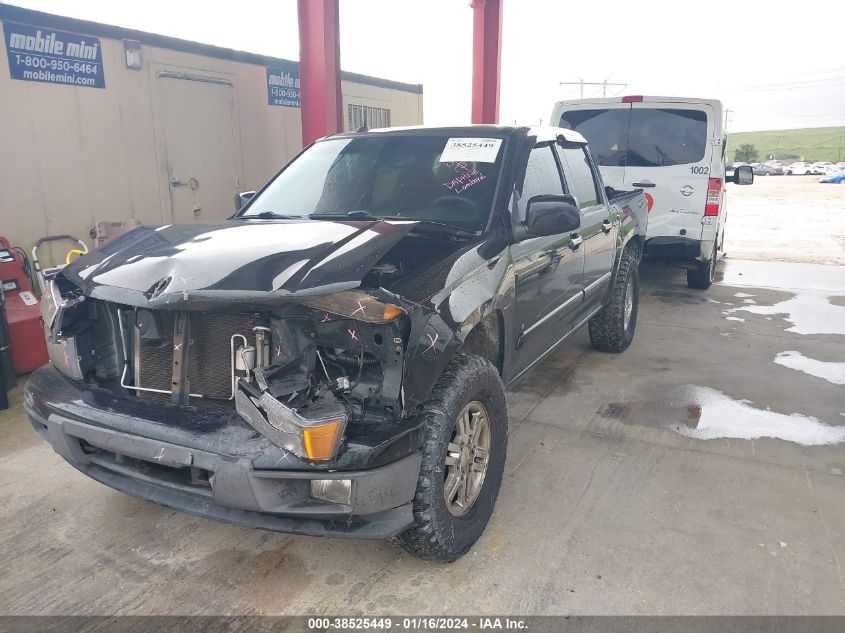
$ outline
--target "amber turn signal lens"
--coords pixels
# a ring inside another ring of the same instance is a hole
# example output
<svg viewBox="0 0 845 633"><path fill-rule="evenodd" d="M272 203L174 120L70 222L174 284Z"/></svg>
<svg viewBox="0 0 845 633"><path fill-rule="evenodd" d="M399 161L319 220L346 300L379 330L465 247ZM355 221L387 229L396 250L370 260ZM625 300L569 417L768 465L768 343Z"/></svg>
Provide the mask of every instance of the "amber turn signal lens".
<svg viewBox="0 0 845 633"><path fill-rule="evenodd" d="M384 304L383 317L385 321L393 320L394 319L405 314L405 311L401 308L392 304Z"/></svg>
<svg viewBox="0 0 845 633"><path fill-rule="evenodd" d="M302 429L303 442L308 459L316 461L322 461L334 458L338 446L345 421L341 419L327 421L313 426L306 427Z"/></svg>

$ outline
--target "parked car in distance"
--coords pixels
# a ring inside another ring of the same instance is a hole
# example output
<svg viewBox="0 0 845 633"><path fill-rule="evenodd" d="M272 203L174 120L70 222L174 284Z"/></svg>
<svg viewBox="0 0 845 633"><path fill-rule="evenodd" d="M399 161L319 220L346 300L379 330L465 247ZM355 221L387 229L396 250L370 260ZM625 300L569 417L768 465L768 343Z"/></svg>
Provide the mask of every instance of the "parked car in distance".
<svg viewBox="0 0 845 633"><path fill-rule="evenodd" d="M368 539L396 538L405 549L425 559L451 562L467 551L481 535L492 513L504 472L508 424L505 390L580 327L587 326L592 346L604 352L624 352L634 337L639 299L638 270L648 222L647 201L641 188L625 192L606 187L581 134L560 128L470 126L445 128L399 128L333 135L309 145L243 205L228 222L139 228L63 268L41 300L51 362L31 374L23 401L33 426L65 460L91 478L137 497L208 518L281 532Z"/></svg>
<svg viewBox="0 0 845 633"><path fill-rule="evenodd" d="M825 169L834 165L830 162L815 162L811 164L811 168L814 174L826 174Z"/></svg>
<svg viewBox="0 0 845 633"><path fill-rule="evenodd" d="M772 165L765 164L761 164L753 168L753 173L756 175L768 176L773 175L782 175L785 173L781 167Z"/></svg>
<svg viewBox="0 0 845 633"><path fill-rule="evenodd" d="M819 180L820 183L837 184L845 184L845 170L835 173L830 175L824 176Z"/></svg>
<svg viewBox="0 0 845 633"><path fill-rule="evenodd" d="M811 175L813 171L811 164L804 162L796 162L787 166L786 171L786 175Z"/></svg>
<svg viewBox="0 0 845 633"><path fill-rule="evenodd" d="M832 163L828 163L823 167L821 171L821 175L826 176L834 175L840 172L845 171L845 166L837 165Z"/></svg>

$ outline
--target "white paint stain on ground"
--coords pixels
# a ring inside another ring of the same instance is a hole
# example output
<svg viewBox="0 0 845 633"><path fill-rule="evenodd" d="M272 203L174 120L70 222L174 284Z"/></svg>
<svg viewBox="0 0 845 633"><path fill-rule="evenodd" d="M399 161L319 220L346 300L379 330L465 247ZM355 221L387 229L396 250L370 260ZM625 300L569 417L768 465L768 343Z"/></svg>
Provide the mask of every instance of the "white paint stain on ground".
<svg viewBox="0 0 845 633"><path fill-rule="evenodd" d="M738 317L731 316L727 316L725 320L741 322L745 322L745 319Z"/></svg>
<svg viewBox="0 0 845 633"><path fill-rule="evenodd" d="M734 294L735 297L742 298L751 298L757 296L755 295L749 294L747 293L739 292Z"/></svg>
<svg viewBox="0 0 845 633"><path fill-rule="evenodd" d="M845 385L845 362L834 362L822 361L807 357L797 351L785 351L778 354L774 361L777 364L806 373L810 375L824 379L833 384L840 385Z"/></svg>
<svg viewBox="0 0 845 633"><path fill-rule="evenodd" d="M798 290L793 297L770 306L762 305L746 305L728 310L728 314L743 311L764 315L785 315L784 320L793 324L786 331L802 334L836 334L845 335L845 307L832 304L828 293L809 290Z"/></svg>
<svg viewBox="0 0 845 633"><path fill-rule="evenodd" d="M688 437L706 440L722 438L748 439L771 438L780 439L807 446L836 444L845 441L845 426L831 426L815 418L796 413L785 414L755 407L751 401L733 399L718 390L707 387L691 387L687 399L689 416L698 420L688 420L696 426L679 425L672 427L679 433Z"/></svg>

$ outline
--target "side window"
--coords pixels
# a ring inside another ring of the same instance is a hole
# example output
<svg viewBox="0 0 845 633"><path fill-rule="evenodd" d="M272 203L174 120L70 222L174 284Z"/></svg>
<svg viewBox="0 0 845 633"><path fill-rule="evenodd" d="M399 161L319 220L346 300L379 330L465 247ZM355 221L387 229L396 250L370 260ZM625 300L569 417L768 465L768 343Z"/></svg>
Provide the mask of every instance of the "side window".
<svg viewBox="0 0 845 633"><path fill-rule="evenodd" d="M589 208L598 204L601 199L597 183L591 168L585 151L582 146L562 147L558 144L557 149L568 168L568 182L572 193L578 201L581 209Z"/></svg>
<svg viewBox="0 0 845 633"><path fill-rule="evenodd" d="M516 217L520 221L525 221L528 202L532 197L539 195L562 195L564 192L559 169L551 144L545 144L534 147L530 153L524 178L519 192Z"/></svg>

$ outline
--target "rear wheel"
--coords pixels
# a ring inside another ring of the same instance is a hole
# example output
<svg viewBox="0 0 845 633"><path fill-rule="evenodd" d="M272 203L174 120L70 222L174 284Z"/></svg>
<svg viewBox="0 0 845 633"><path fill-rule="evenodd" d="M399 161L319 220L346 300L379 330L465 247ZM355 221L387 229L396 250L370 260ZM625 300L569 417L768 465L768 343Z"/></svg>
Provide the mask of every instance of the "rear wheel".
<svg viewBox="0 0 845 633"><path fill-rule="evenodd" d="M714 242L713 251L709 261L700 263L693 269L687 270L687 282L689 287L694 289L707 290L711 286L715 276L715 271L718 255L716 243Z"/></svg>
<svg viewBox="0 0 845 633"><path fill-rule="evenodd" d="M606 352L619 353L627 349L634 337L638 312L639 282L636 253L629 249L623 253L615 278L611 286L607 305L589 321L589 332L591 343L596 349Z"/></svg>
<svg viewBox="0 0 845 633"><path fill-rule="evenodd" d="M459 353L444 371L425 406L426 412L421 415L427 431L422 451L423 456L413 507L416 525L395 538L399 545L420 558L451 563L470 549L483 532L492 514L504 470L507 442L507 409L503 385L497 371L488 360Z"/></svg>

